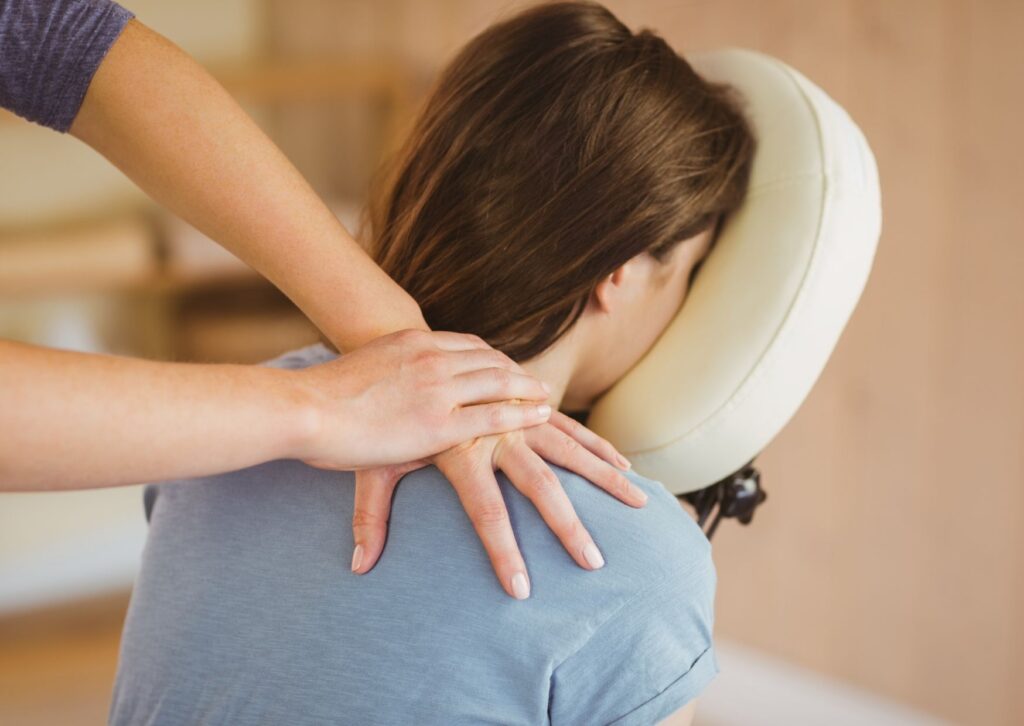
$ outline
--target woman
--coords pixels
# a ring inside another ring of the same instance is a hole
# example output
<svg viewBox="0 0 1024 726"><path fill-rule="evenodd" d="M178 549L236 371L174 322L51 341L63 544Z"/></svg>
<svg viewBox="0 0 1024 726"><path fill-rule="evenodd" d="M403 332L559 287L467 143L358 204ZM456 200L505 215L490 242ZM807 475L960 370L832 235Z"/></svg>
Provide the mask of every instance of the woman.
<svg viewBox="0 0 1024 726"><path fill-rule="evenodd" d="M280 458L301 458L323 467L343 469L401 463L441 451L482 434L532 427L519 447L552 446L573 437L581 444L571 468L601 472L595 483L618 487L629 505L641 506L613 465L629 466L608 443L550 411L542 385L474 336L428 332L416 302L374 264L290 163L213 78L191 58L110 0L7 0L0 4L0 106L55 130L70 133L100 152L158 201L231 250L287 293L334 344L352 353L343 359L302 371L277 371L248 366L175 364L52 350L0 340L0 491L88 488L212 474ZM476 476L468 472L451 479L469 509L484 512L499 495L496 483ZM509 525L480 526L485 545L504 566L525 572Z"/></svg>
<svg viewBox="0 0 1024 726"><path fill-rule="evenodd" d="M478 576L489 566L468 519L441 516L461 505L444 480L452 466L447 453L404 477L392 496L377 500L380 487L361 488L356 506L336 488L353 477L317 471L296 462L278 462L216 478L149 489L150 539L126 624L112 722L353 723L652 723L691 703L717 671L712 641L714 573L707 540L664 487L634 474L629 478L650 497L645 509L616 509L612 498L560 467L564 451L538 450L549 463L517 453L514 434L480 438L467 447L478 471L499 469L533 484L522 494L500 478L505 505L489 516L511 518L534 580L534 596L517 604L502 598L499 584ZM418 300L429 323L478 334L550 385L552 402L580 414L644 354L682 304L690 279L711 246L718 219L737 207L744 194L754 141L724 87L707 84L653 32L632 33L604 8L592 3L560 3L534 8L488 29L468 44L442 75L373 207L373 241L378 262ZM567 493L562 514L575 510L595 539L567 531L567 558L527 497L558 485ZM356 514L357 579L332 564L350 547L333 536L333 522ZM313 346L284 357L275 365L296 369L336 358L325 346ZM445 556L424 567L418 553L440 546ZM582 573L572 560L600 568L596 574ZM394 523L383 554L385 518Z"/></svg>

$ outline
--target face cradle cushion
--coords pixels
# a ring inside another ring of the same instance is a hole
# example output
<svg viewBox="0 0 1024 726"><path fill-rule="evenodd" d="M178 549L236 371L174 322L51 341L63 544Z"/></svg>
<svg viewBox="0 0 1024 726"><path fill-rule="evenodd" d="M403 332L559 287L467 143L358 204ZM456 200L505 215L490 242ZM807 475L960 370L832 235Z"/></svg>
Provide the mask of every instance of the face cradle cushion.
<svg viewBox="0 0 1024 726"><path fill-rule="evenodd" d="M741 208L725 220L714 248L702 267L682 309L648 354L596 404L586 424L621 449L640 474L661 481L672 493L681 494L706 487L743 468L773 439L799 408L822 371L865 286L881 230L880 190L875 160L861 131L841 107L800 73L776 59L748 50L726 49L688 57L695 70L706 80L731 84L740 95L757 141L748 194Z"/></svg>

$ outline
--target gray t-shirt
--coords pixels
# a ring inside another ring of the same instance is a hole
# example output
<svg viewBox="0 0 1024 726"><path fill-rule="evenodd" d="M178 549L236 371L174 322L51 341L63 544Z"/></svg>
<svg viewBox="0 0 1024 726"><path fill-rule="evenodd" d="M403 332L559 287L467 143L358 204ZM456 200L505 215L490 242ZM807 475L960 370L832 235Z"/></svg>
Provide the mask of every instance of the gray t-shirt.
<svg viewBox="0 0 1024 726"><path fill-rule="evenodd" d="M314 469L296 461L278 461L224 475L149 487L146 498L150 532L125 627L110 719L113 724L651 724L695 698L718 671L712 639L715 575L708 540L671 494L656 482L630 475L651 498L643 509L629 508L578 476L553 468L606 559L606 567L593 573L576 566L529 502L502 477L498 477L531 576L532 596L523 602L512 599L500 588L479 539L448 481L432 466L407 475L396 489L387 544L377 567L363 577L351 574L353 475ZM333 354L318 344L285 356L274 364L299 368L329 359Z"/></svg>
<svg viewBox="0 0 1024 726"><path fill-rule="evenodd" d="M110 0L0 0L0 106L30 120L63 132L69 129L80 107L94 75L104 57L133 14Z"/></svg>

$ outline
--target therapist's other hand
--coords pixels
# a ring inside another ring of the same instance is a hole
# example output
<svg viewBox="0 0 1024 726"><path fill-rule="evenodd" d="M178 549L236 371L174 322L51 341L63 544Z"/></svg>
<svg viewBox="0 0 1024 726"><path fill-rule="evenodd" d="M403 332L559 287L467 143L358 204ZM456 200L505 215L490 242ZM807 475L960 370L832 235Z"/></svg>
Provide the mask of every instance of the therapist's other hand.
<svg viewBox="0 0 1024 726"><path fill-rule="evenodd" d="M502 470L513 485L532 502L573 559L585 569L598 569L605 564L599 550L577 515L558 478L544 460L579 474L628 505L642 507L648 497L620 471L630 465L611 444L569 417L555 411L547 423L517 431L475 439L459 445L430 459L452 483L486 550L501 585L508 594L519 599L529 597L530 581L494 471ZM385 542L393 492L400 477L428 462L421 462L357 472L353 524L355 547L351 569L360 574L368 572L380 558Z"/></svg>
<svg viewBox="0 0 1024 726"><path fill-rule="evenodd" d="M406 330L379 338L331 362L288 373L301 382L307 421L293 457L320 468L351 470L419 460L476 437L512 431L545 422L552 413L544 402L549 394L542 382L525 374L516 363L475 336L453 333Z"/></svg>

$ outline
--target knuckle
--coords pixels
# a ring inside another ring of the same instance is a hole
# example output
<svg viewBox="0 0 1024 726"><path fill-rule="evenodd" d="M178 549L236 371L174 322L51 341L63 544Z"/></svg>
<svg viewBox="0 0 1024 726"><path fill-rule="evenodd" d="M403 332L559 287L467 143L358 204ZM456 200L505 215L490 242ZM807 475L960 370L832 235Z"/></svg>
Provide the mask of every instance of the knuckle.
<svg viewBox="0 0 1024 726"><path fill-rule="evenodd" d="M506 408L500 405L492 406L487 414L487 422L491 427L496 429L504 427L508 421L508 414Z"/></svg>
<svg viewBox="0 0 1024 726"><path fill-rule="evenodd" d="M490 529L502 526L508 521L508 516L504 506L498 503L489 503L478 506L474 510L472 516L473 521L479 526L486 529Z"/></svg>
<svg viewBox="0 0 1024 726"><path fill-rule="evenodd" d="M412 329L406 329L400 331L395 334L395 339L401 343L413 344L423 342L425 342L423 331Z"/></svg>
<svg viewBox="0 0 1024 726"><path fill-rule="evenodd" d="M579 438L582 431L586 430L584 426L573 418L566 416L559 416L559 430L568 437L575 439Z"/></svg>
<svg viewBox="0 0 1024 726"><path fill-rule="evenodd" d="M443 361L443 357L438 351L427 349L429 350L421 350L416 353L414 357L414 362L420 367L426 371L435 372L441 367Z"/></svg>
<svg viewBox="0 0 1024 726"><path fill-rule="evenodd" d="M549 494L556 489L559 485L557 478L552 474L539 473L531 479L528 485L528 489L536 495L545 496Z"/></svg>
<svg viewBox="0 0 1024 726"><path fill-rule="evenodd" d="M561 446L564 452L568 455L576 455L582 448L578 441L571 437L566 436L561 439Z"/></svg>
<svg viewBox="0 0 1024 726"><path fill-rule="evenodd" d="M375 512L364 508L356 508L353 513L352 522L353 527L360 528L378 528L382 526L386 523L386 519Z"/></svg>
<svg viewBox="0 0 1024 726"><path fill-rule="evenodd" d="M511 391L512 385L512 375L507 370L500 368L493 368L492 373L493 379L499 392L503 394L507 394Z"/></svg>
<svg viewBox="0 0 1024 726"><path fill-rule="evenodd" d="M481 440L480 436L466 441L462 442L450 448L444 455L446 460L463 455L467 455L479 448Z"/></svg>

